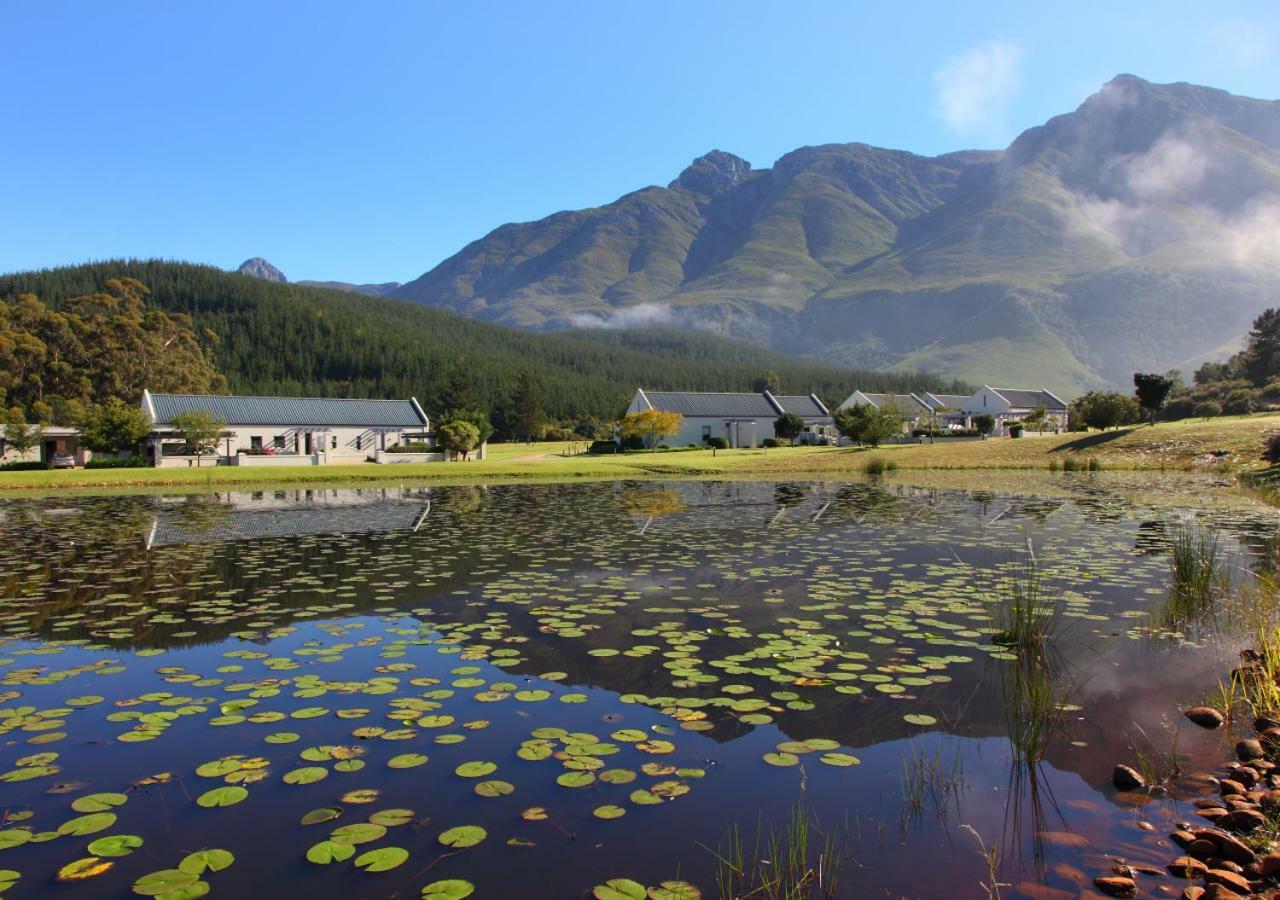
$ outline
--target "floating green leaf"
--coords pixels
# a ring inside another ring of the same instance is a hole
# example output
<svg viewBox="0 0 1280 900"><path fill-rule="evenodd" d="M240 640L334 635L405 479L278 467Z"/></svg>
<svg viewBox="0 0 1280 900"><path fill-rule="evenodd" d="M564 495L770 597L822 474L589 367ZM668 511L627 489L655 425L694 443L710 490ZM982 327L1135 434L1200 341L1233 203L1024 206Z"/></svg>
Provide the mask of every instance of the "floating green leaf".
<svg viewBox="0 0 1280 900"><path fill-rule="evenodd" d="M448 829L439 835L438 840L442 845L456 849L468 848L476 845L483 841L487 836L486 830L479 826L467 825L465 826L458 826Z"/></svg>
<svg viewBox="0 0 1280 900"><path fill-rule="evenodd" d="M407 850L397 847L386 847L367 851L354 859L355 866L369 872L383 872L397 867L406 861L409 855Z"/></svg>
<svg viewBox="0 0 1280 900"><path fill-rule="evenodd" d="M459 879L448 879L430 883L422 889L421 896L425 900L464 900L474 893L475 887L471 882Z"/></svg>

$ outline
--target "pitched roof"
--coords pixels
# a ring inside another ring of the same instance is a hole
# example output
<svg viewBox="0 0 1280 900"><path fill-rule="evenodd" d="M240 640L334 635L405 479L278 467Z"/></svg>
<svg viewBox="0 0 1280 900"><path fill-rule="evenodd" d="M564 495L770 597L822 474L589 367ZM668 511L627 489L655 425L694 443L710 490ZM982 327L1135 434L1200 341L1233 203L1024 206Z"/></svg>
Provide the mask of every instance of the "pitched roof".
<svg viewBox="0 0 1280 900"><path fill-rule="evenodd" d="M651 408L663 411L680 413L685 416L708 417L776 418L780 412L763 393L652 392L641 390L642 394L647 400Z"/></svg>
<svg viewBox="0 0 1280 900"><path fill-rule="evenodd" d="M908 413L920 408L928 408L925 403L913 394L860 393L877 408L882 408L887 401L904 413Z"/></svg>
<svg viewBox="0 0 1280 900"><path fill-rule="evenodd" d="M771 395L784 412L793 414L806 418L820 418L827 417L831 414L820 401L813 395Z"/></svg>
<svg viewBox="0 0 1280 900"><path fill-rule="evenodd" d="M1007 401L1011 407L1034 409L1041 405L1051 410L1067 410L1067 404L1047 390L1041 389L1028 390L1024 389L990 388L996 393Z"/></svg>
<svg viewBox="0 0 1280 900"><path fill-rule="evenodd" d="M966 395L937 394L930 392L926 392L923 398L924 402L933 409L944 407L958 410L963 409L971 397Z"/></svg>
<svg viewBox="0 0 1280 900"><path fill-rule="evenodd" d="M427 418L415 399L399 400L275 397L259 397L224 395L144 394L144 405L156 424L167 425L179 414L191 411L205 411L232 425L324 426L406 428L420 428L426 426Z"/></svg>

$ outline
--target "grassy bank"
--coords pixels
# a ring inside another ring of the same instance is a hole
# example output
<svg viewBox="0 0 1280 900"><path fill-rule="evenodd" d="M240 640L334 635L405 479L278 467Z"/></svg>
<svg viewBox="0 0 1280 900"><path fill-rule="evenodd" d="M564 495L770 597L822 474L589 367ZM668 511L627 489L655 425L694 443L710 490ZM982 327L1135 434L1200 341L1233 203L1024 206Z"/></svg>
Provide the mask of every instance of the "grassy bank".
<svg viewBox="0 0 1280 900"><path fill-rule="evenodd" d="M338 482L354 483L523 479L560 480L719 476L734 477L850 477L861 475L869 459L879 456L894 461L901 470L989 470L1048 469L1053 460L1096 458L1104 469L1193 469L1215 467L1240 470L1257 468L1264 436L1280 429L1280 414L1143 426L1102 433L1032 436L1022 438L925 445L886 446L879 449L803 447L747 450L632 453L613 456L572 455L568 444L495 445L486 461L385 465L365 464L276 468L230 467L0 472L0 490L188 486L236 486Z"/></svg>

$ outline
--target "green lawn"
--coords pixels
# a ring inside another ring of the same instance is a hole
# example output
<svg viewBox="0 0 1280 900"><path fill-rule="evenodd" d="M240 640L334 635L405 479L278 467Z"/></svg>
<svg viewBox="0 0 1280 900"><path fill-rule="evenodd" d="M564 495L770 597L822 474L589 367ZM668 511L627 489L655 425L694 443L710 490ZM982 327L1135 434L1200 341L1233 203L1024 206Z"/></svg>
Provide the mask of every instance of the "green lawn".
<svg viewBox="0 0 1280 900"><path fill-rule="evenodd" d="M1053 459L1096 457L1106 469L1190 469L1211 465L1204 458L1213 451L1226 451L1212 465L1246 470L1262 466L1259 456L1265 435L1280 430L1280 415L1269 414L1142 426L1101 433L1054 435L930 445L889 445L879 449L802 447L748 450L644 452L607 456L572 454L585 446L559 443L493 445L486 461L384 465L362 464L279 468L228 467L0 472L0 489L109 488L183 486L217 486L343 482L463 481L477 479L532 479L555 480L721 476L846 477L859 474L869 459L877 455L893 460L902 469L1047 469Z"/></svg>

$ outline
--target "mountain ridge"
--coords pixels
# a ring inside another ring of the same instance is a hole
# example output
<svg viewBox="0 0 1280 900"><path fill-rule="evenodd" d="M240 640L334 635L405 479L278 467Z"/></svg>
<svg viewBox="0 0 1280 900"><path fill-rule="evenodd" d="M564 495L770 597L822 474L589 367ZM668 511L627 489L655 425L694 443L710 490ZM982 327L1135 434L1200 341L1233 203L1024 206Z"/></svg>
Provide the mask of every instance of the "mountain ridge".
<svg viewBox="0 0 1280 900"><path fill-rule="evenodd" d="M649 185L596 208L562 211L536 221L502 225L390 294L471 316L534 330L650 324L705 330L838 364L883 369L925 369L972 381L1035 382L1068 393L1126 382L1133 370L1163 370L1236 341L1260 309L1280 303L1280 247L1273 235L1280 222L1280 104L1184 83L1159 85L1121 74L1072 111L1022 132L1005 150L966 150L931 157L859 143L800 146L763 169L720 149L698 157L665 187Z"/></svg>

